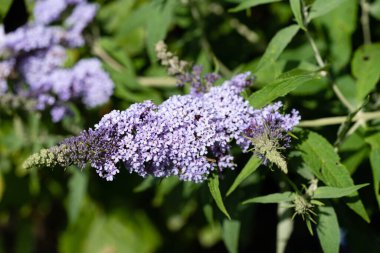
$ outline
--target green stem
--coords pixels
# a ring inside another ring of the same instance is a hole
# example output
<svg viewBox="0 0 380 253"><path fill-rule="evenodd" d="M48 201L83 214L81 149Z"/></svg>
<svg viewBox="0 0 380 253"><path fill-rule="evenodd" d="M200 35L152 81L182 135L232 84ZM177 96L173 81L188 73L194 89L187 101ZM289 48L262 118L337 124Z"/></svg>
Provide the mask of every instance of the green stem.
<svg viewBox="0 0 380 253"><path fill-rule="evenodd" d="M304 127L317 127L331 125L335 125L344 123L347 118L346 116L339 116L337 117L331 117L312 120L305 120L300 122L299 126ZM369 112L358 114L354 117L352 121L354 122L361 121L367 121L376 119L380 119L380 111L375 111L377 112Z"/></svg>
<svg viewBox="0 0 380 253"><path fill-rule="evenodd" d="M369 14L369 5L366 0L360 0L361 10L361 20L362 28L363 32L364 44L371 44L371 35L370 31Z"/></svg>

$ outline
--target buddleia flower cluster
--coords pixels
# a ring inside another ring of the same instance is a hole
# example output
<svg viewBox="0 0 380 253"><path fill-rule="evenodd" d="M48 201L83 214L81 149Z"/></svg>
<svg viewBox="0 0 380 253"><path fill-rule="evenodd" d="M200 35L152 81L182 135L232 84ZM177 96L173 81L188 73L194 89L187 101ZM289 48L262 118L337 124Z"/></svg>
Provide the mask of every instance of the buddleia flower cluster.
<svg viewBox="0 0 380 253"><path fill-rule="evenodd" d="M66 139L59 145L41 152L29 158L25 163L25 167L38 166L66 166L73 164L83 167L88 164L95 168L99 176L108 180L112 180L122 167L143 177L150 175L157 177L177 176L180 180L196 182L202 182L207 179L210 173L222 173L227 169L234 169L236 165L230 151L232 143L239 145L246 153L254 143L247 136L258 124L262 125L271 119L276 122L279 116L280 103L260 110L252 108L240 94L243 89L250 85L252 79L250 71L235 76L225 82L220 86L212 87L206 92L193 93L186 95L174 95L160 105L156 105L149 101L134 104L124 111L115 110L105 115L95 127L83 132L78 136ZM285 143L289 141L285 136L285 132L290 130L299 122L299 115L295 113L282 116L283 122L271 125L268 131L275 131L276 138L283 138Z"/></svg>
<svg viewBox="0 0 380 253"><path fill-rule="evenodd" d="M37 0L34 7L34 18L26 24L9 33L5 34L1 26L0 33L0 100L7 96L22 97L26 99L35 101L35 110L49 110L54 122L60 121L69 111L68 102L73 101L81 101L88 109L106 103L113 92L114 84L107 73L102 69L101 62L95 58L81 60L70 68L64 67L68 49L84 46L85 42L83 31L93 19L98 8L97 4L91 4L84 0Z"/></svg>

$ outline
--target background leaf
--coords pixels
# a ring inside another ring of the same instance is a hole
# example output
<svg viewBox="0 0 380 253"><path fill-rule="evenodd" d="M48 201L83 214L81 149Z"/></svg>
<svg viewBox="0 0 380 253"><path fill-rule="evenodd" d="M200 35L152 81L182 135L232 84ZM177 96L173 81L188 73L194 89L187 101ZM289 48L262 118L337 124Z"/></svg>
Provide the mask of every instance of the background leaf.
<svg viewBox="0 0 380 253"><path fill-rule="evenodd" d="M328 0L316 0L312 5L310 12L310 20L323 15L335 9L336 8L340 7L340 5L346 1L351 1L349 0L336 0L332 1Z"/></svg>
<svg viewBox="0 0 380 253"><path fill-rule="evenodd" d="M237 253L238 251L239 240L240 228L240 221L236 220L230 220L224 219L223 222L223 230L222 232L223 240L229 253Z"/></svg>
<svg viewBox="0 0 380 253"><path fill-rule="evenodd" d="M71 167L72 175L68 184L69 188L69 192L67 202L67 207L69 223L71 224L75 223L78 217L80 211L83 205L84 199L85 199L88 182L88 174L83 171L82 171L75 167Z"/></svg>
<svg viewBox="0 0 380 253"><path fill-rule="evenodd" d="M324 253L339 253L340 237L340 231L338 221L333 207L329 206L321 206L317 208L319 209L318 216L317 228L318 238L322 247Z"/></svg>
<svg viewBox="0 0 380 253"><path fill-rule="evenodd" d="M269 65L276 63L275 62L289 43L299 30L299 26L295 25L291 25L291 26L284 28L277 32L268 45L264 54L261 58L255 70L255 72L259 71L261 68L265 68Z"/></svg>
<svg viewBox="0 0 380 253"><path fill-rule="evenodd" d="M362 99L373 89L380 78L380 43L375 43L377 44L365 45L356 50L352 62L352 73L357 80L356 84L357 88L357 96L360 101Z"/></svg>
<svg viewBox="0 0 380 253"><path fill-rule="evenodd" d="M236 7L232 9L230 9L231 12L235 12L243 10L256 6L264 4L268 4L269 3L281 1L282 0L245 0Z"/></svg>
<svg viewBox="0 0 380 253"><path fill-rule="evenodd" d="M156 56L154 48L156 43L160 40L164 39L165 36L170 26L173 16L174 7L176 6L176 0L169 0L162 4L158 2L152 2L152 8L154 11L151 16L146 20L148 21L147 28L147 46L149 55L152 62L156 61Z"/></svg>
<svg viewBox="0 0 380 253"><path fill-rule="evenodd" d="M321 23L326 30L327 28L328 35L330 39L330 45L331 55L329 59L329 64L331 64L334 71L338 71L348 64L351 58L352 54L352 42L351 38L357 26L358 12L358 1L343 1L339 6L327 14L317 19L315 23ZM335 31L339 27L339 32Z"/></svg>

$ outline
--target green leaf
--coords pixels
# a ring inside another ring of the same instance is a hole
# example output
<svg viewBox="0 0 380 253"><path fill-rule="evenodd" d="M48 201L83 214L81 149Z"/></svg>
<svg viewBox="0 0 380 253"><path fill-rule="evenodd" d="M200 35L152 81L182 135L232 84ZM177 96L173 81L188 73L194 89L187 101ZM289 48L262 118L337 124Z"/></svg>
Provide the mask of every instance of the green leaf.
<svg viewBox="0 0 380 253"><path fill-rule="evenodd" d="M14 1L8 0L2 0L0 6L0 16L1 20L0 18L1 23L3 23L2 17L3 19L7 13L9 9L11 4Z"/></svg>
<svg viewBox="0 0 380 253"><path fill-rule="evenodd" d="M230 220L224 219L223 224L223 229L222 234L223 240L229 253L237 253L238 251L238 247L240 228L240 221L234 220Z"/></svg>
<svg viewBox="0 0 380 253"><path fill-rule="evenodd" d="M162 243L162 238L152 222L145 212L137 208L132 210L128 208L112 208L106 212L93 203L88 200L85 203L86 208L82 208L80 220L64 229L60 234L57 251L63 253L69 253L73 252L82 253L119 252L134 252L145 253L156 252Z"/></svg>
<svg viewBox="0 0 380 253"><path fill-rule="evenodd" d="M217 174L213 174L212 177L209 178L208 182L208 186L211 194L217 206L228 218L229 219L231 219L229 214L224 205L221 193L220 194L219 183L219 178Z"/></svg>
<svg viewBox="0 0 380 253"><path fill-rule="evenodd" d="M303 18L301 10L301 0L290 0L290 5L294 16L296 21L301 29L305 30L305 31L307 30L305 26L304 25Z"/></svg>
<svg viewBox="0 0 380 253"><path fill-rule="evenodd" d="M88 178L87 174L75 167L72 167L71 170L72 171L72 175L68 183L69 191L67 202L67 210L69 222L71 224L75 223L78 217L80 211L83 204L83 201L85 197L88 183Z"/></svg>
<svg viewBox="0 0 380 253"><path fill-rule="evenodd" d="M310 81L311 80L321 78L316 72L309 72L298 70L296 69L285 73L271 83L265 86L261 89L253 93L248 99L249 103L255 108L260 108L268 104L279 97L285 96L285 95L294 90L301 85Z"/></svg>
<svg viewBox="0 0 380 253"><path fill-rule="evenodd" d="M371 90L373 89L380 78L380 43L375 43L377 44L365 45L361 47L355 51L351 66L352 70L352 73L357 80L357 98L360 100L366 97Z"/></svg>
<svg viewBox="0 0 380 253"><path fill-rule="evenodd" d="M340 6L318 20L322 23L324 27L327 31L330 39L329 42L329 62L335 71L339 70L345 67L348 62L350 61L352 52L352 36L355 31L357 25L358 9L358 1L344 1Z"/></svg>
<svg viewBox="0 0 380 253"><path fill-rule="evenodd" d="M379 209L380 207L380 133L378 133L366 138L366 140L371 146L370 156L370 160L372 171L373 181L374 191L378 205Z"/></svg>
<svg viewBox="0 0 380 253"><path fill-rule="evenodd" d="M180 183L179 179L177 177L171 176L173 177L168 177L161 180L159 184L158 184L156 188L156 192L155 196L153 200L153 205L157 207L157 206L161 206L166 196L167 195Z"/></svg>
<svg viewBox="0 0 380 253"><path fill-rule="evenodd" d="M327 140L318 134L310 131L305 131L301 134L305 135L301 138L303 140L299 147L301 151L301 155L308 169L315 174L315 176L329 186L338 187L350 187L355 185L347 169L340 163L340 159L333 147ZM347 205L360 216L369 223L369 218L356 190L353 194L349 195L351 201L347 201Z"/></svg>
<svg viewBox="0 0 380 253"><path fill-rule="evenodd" d="M260 60L256 68L255 72L270 65L275 63L275 62L284 50L294 36L295 36L299 29L299 25L293 25L286 27L277 32L270 42L264 54Z"/></svg>
<svg viewBox="0 0 380 253"><path fill-rule="evenodd" d="M236 12L250 8L256 6L264 4L272 3L273 2L278 2L282 0L246 0L244 1L243 1L236 7L229 10L231 12Z"/></svg>
<svg viewBox="0 0 380 253"><path fill-rule="evenodd" d="M229 196L245 179L250 175L257 170L257 169L261 164L262 163L261 159L254 155L253 154L239 174L235 179L233 183L227 192L226 196Z"/></svg>
<svg viewBox="0 0 380 253"><path fill-rule="evenodd" d="M205 204L203 207L203 212L205 217L207 221L210 225L214 224L214 220L213 209L211 205L209 204Z"/></svg>
<svg viewBox="0 0 380 253"><path fill-rule="evenodd" d="M316 0L313 4L310 11L310 15L309 16L310 20L328 13L329 12L340 6L343 2L348 1L353 1L351 0Z"/></svg>
<svg viewBox="0 0 380 253"><path fill-rule="evenodd" d="M313 199L321 199L334 198L338 198L343 197L349 195L362 188L370 184L367 184L369 183L365 184L362 184L349 187L346 187L342 188L326 186L318 187L315 192L313 196Z"/></svg>
<svg viewBox="0 0 380 253"><path fill-rule="evenodd" d="M244 201L242 204L255 203L272 203L289 202L294 200L295 198L295 194L291 192L284 192L282 193L276 193L263 196L255 197Z"/></svg>
<svg viewBox="0 0 380 253"><path fill-rule="evenodd" d="M321 206L317 209L319 209L318 216L317 231L319 240L324 253L339 253L340 237L340 231L338 222L337 217L334 210L331 206Z"/></svg>
<svg viewBox="0 0 380 253"><path fill-rule="evenodd" d="M153 176L149 176L146 178L144 178L142 182L132 190L134 191L132 192L137 193L145 191L150 188L154 186L155 182L155 178Z"/></svg>
<svg viewBox="0 0 380 253"><path fill-rule="evenodd" d="M151 17L148 18L147 31L147 47L150 58L153 63L156 59L155 50L155 46L158 41L164 39L169 28L171 24L175 5L176 7L177 1L175 0L169 0L164 3L166 4L161 4L161 0L156 2L154 0L152 3L154 11Z"/></svg>
<svg viewBox="0 0 380 253"><path fill-rule="evenodd" d="M115 33L115 36L120 37L124 37L124 38L135 29L149 22L149 18L153 16L154 10L154 6L148 3L143 3L145 4L138 5L140 6L129 13L126 13L128 7L126 6L117 6L117 8L123 8L123 16L118 27L118 29ZM129 5L127 1L118 1L120 4L125 5ZM111 14L113 12L114 14L114 10L111 10Z"/></svg>
<svg viewBox="0 0 380 253"><path fill-rule="evenodd" d="M371 3L369 7L369 11L372 17L377 18L375 19L380 20L380 1L378 0L376 0Z"/></svg>
<svg viewBox="0 0 380 253"><path fill-rule="evenodd" d="M362 102L357 100L357 95L356 88L357 90L356 84L354 78L350 75L345 75L336 79L336 84L343 95L347 100L352 107L355 108Z"/></svg>

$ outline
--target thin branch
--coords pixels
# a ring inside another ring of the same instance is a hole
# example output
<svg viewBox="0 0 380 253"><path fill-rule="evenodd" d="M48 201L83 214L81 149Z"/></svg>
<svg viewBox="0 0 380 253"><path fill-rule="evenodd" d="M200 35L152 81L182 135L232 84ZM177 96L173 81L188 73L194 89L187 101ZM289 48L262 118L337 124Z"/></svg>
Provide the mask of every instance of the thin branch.
<svg viewBox="0 0 380 253"><path fill-rule="evenodd" d="M325 62L324 62L322 57L316 44L308 29L307 29L306 30L305 33L314 53L315 58L320 68L325 68L326 66ZM335 82L332 82L331 85L334 92L343 105L350 111L348 112L353 112L355 109L349 102L339 89ZM306 6L305 5L304 1L302 1L303 11L303 15L304 25L306 28L310 20L309 19L309 14ZM325 70L322 74L322 76L326 76L328 74Z"/></svg>
<svg viewBox="0 0 380 253"><path fill-rule="evenodd" d="M349 111L350 112L354 112L355 110L355 109L346 98L342 93L338 87L335 83L333 83L332 88L338 98L344 105Z"/></svg>
<svg viewBox="0 0 380 253"><path fill-rule="evenodd" d="M366 0L360 0L361 10L361 20L362 28L363 32L364 44L371 44L371 36L369 18L369 7L370 7Z"/></svg>
<svg viewBox="0 0 380 253"><path fill-rule="evenodd" d="M100 58L114 69L120 72L125 68L115 60L104 50L98 44L94 44L93 49L93 53Z"/></svg>
<svg viewBox="0 0 380 253"><path fill-rule="evenodd" d="M314 55L319 66L319 67L324 68L325 66L325 64L318 49L314 40L311 36L308 30L305 31L308 40L311 46L314 53Z"/></svg>
<svg viewBox="0 0 380 253"><path fill-rule="evenodd" d="M175 87L176 85L176 79L172 77L138 77L137 80L140 85L148 87Z"/></svg>
<svg viewBox="0 0 380 253"><path fill-rule="evenodd" d="M302 127L317 127L331 125L336 125L341 124L345 122L347 118L346 116L340 116L336 117L331 117L312 120L305 120L300 122L299 126ZM362 121L366 122L367 121L376 119L380 119L380 111L375 111L377 112L368 112L359 114L354 117L352 121L355 122Z"/></svg>

